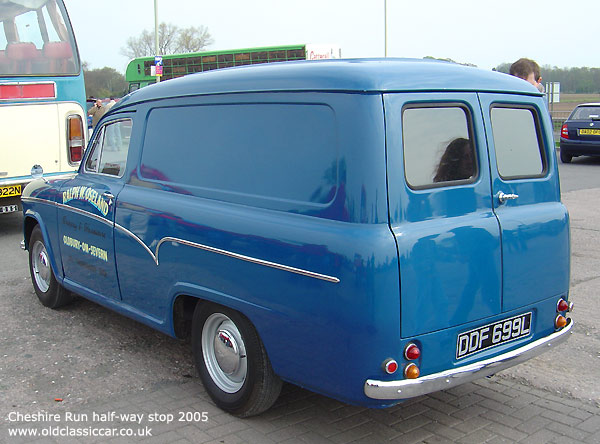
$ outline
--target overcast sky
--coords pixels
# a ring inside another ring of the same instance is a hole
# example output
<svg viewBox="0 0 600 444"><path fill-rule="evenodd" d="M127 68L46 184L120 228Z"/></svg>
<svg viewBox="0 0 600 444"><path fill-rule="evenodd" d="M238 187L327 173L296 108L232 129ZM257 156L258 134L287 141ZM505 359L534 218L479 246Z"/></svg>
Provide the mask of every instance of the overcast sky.
<svg viewBox="0 0 600 444"><path fill-rule="evenodd" d="M564 67L600 67L600 52L597 47L600 40L600 0L540 0L387 0L388 34L388 56L420 58L430 56L471 63L489 69L503 62L512 62L521 57L533 58L541 65ZM308 43L340 45L344 58L367 57L382 57L384 53L384 0L158 0L158 19L182 27L206 25L215 42L208 49L215 50ZM154 29L154 0L65 0L76 36L82 60L87 61L91 68L112 67L123 73L129 60L119 53L129 37L139 35L143 29Z"/></svg>

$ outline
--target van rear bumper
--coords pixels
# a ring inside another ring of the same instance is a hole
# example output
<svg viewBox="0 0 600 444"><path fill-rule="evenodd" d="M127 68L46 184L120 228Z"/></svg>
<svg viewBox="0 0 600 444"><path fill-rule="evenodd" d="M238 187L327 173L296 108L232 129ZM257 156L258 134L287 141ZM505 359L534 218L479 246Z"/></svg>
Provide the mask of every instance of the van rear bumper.
<svg viewBox="0 0 600 444"><path fill-rule="evenodd" d="M532 358L566 341L570 334L574 323L570 318L567 325L559 331L514 350L486 360L414 379L391 381L383 381L368 379L364 385L364 392L367 397L374 399L386 400L397 399L407 399L450 388L477 379L491 375Z"/></svg>

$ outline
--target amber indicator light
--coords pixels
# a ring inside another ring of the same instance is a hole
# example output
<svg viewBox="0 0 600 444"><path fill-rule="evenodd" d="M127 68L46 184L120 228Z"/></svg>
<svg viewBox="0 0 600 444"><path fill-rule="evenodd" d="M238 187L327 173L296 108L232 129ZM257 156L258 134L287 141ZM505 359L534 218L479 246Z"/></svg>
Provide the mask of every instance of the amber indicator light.
<svg viewBox="0 0 600 444"><path fill-rule="evenodd" d="M563 316L559 314L556 318L555 321L555 327L558 329L562 328L567 325L567 319Z"/></svg>
<svg viewBox="0 0 600 444"><path fill-rule="evenodd" d="M412 363L411 363L409 364L408 364L404 371L405 377L408 379L415 379L419 377L420 373L420 371L416 364Z"/></svg>

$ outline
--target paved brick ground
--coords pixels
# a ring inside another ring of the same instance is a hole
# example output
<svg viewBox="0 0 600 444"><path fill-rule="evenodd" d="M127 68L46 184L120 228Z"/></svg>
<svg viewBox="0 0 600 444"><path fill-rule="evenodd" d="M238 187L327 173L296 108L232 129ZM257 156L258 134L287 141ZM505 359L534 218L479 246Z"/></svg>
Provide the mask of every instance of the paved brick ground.
<svg viewBox="0 0 600 444"><path fill-rule="evenodd" d="M600 443L600 407L530 387L500 376L463 385L450 390L419 398L388 409L375 410L352 406L309 392L291 385L285 385L282 395L272 410L259 417L241 420L221 411L212 404L199 381L195 380L182 384L171 383L158 385L149 390L140 391L101 403L90 403L72 410L77 415L88 414L88 421L65 421L65 413L70 411L68 403L57 403L52 412L60 414L61 422L9 423L5 417L0 425L0 442L15 443L111 442L126 443L143 441L147 443L212 443L219 444L260 443L315 444L322 443L442 443L446 442L467 443ZM114 428L120 430L129 429L137 433L150 429L151 437L120 437L109 440L103 437L66 439L62 437L10 438L8 428L25 427L36 429L40 434L46 426L55 429L60 426L89 429ZM93 414L106 414L113 411L119 413L143 413L144 417L140 424L130 424L117 419L103 422L93 418ZM206 420L179 421L179 413L206 412ZM173 422L149 422L149 414L173 414Z"/></svg>

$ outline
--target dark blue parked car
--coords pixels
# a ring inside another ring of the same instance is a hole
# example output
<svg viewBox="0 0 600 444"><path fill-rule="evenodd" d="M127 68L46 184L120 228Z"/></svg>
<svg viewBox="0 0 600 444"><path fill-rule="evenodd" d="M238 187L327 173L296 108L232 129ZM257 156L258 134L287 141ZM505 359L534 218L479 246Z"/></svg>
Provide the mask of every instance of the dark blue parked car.
<svg viewBox="0 0 600 444"><path fill-rule="evenodd" d="M562 125L560 141L560 157L562 162L567 163L571 162L572 157L584 155L589 156L600 156L600 103L589 103L579 105L573 110L566 122Z"/></svg>
<svg viewBox="0 0 600 444"><path fill-rule="evenodd" d="M210 396L221 408L240 416L256 415L272 406L284 380L350 403L382 407L491 374L536 355L565 340L573 325L569 313L569 227L567 211L560 201L559 180L550 119L542 95L519 78L441 62L397 60L316 61L294 62L220 70L176 79L138 90L120 101L97 125L78 174L69 180L38 180L24 190L24 235L34 288L42 304L54 308L66 304L75 293L175 337L190 337L199 374Z"/></svg>

